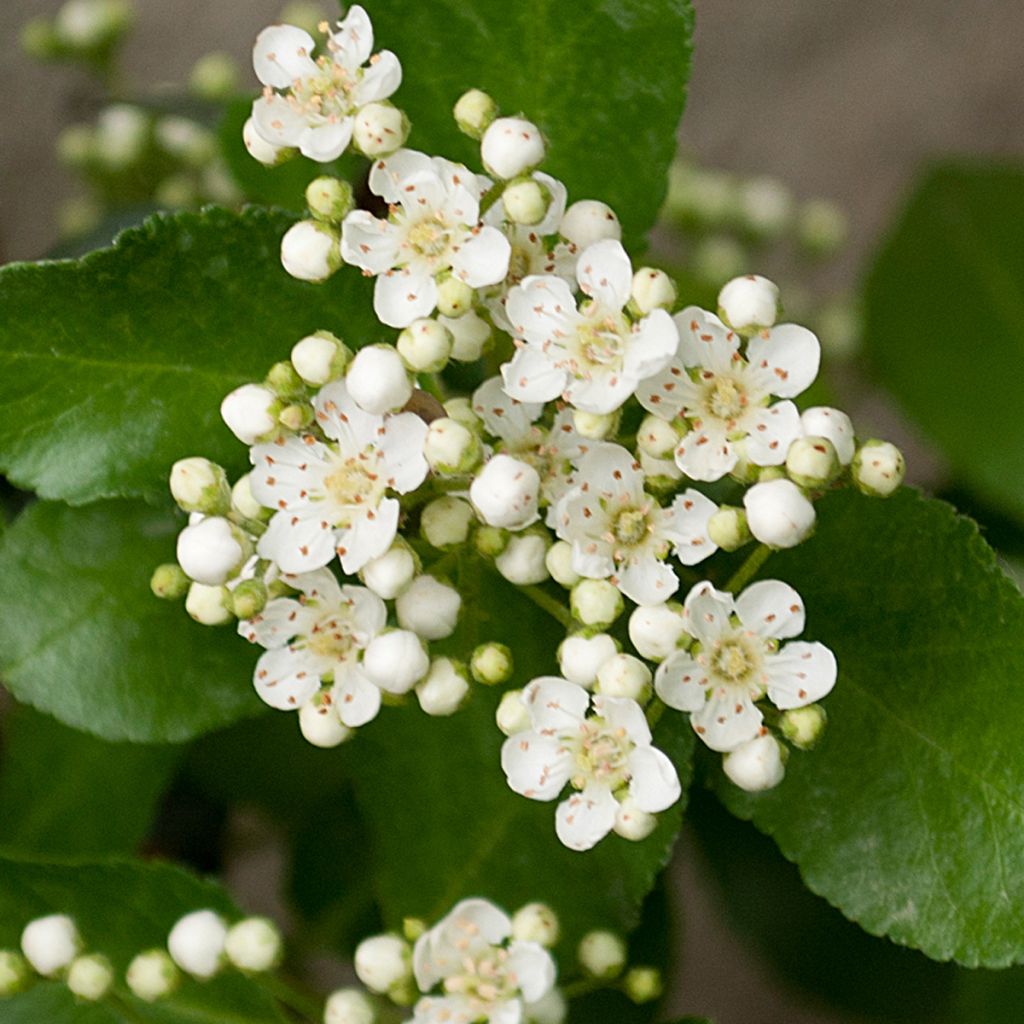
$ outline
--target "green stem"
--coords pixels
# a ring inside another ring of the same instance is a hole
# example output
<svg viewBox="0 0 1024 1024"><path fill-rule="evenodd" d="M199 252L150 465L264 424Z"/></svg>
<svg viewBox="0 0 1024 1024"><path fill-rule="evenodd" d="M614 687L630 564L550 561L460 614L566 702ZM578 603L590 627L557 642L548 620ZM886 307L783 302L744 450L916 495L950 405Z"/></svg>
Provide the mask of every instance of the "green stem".
<svg viewBox="0 0 1024 1024"><path fill-rule="evenodd" d="M504 183L495 183L483 197L480 203L479 214L480 219L487 211L502 196L504 189Z"/></svg>
<svg viewBox="0 0 1024 1024"><path fill-rule="evenodd" d="M725 585L725 590L729 592L735 592L747 584L758 572L772 553L772 549L763 544L759 544L746 559L736 572Z"/></svg>
<svg viewBox="0 0 1024 1024"><path fill-rule="evenodd" d="M577 998L605 988L614 987L616 981L598 978L582 978L562 986L562 992L567 1000Z"/></svg>
<svg viewBox="0 0 1024 1024"><path fill-rule="evenodd" d="M281 977L272 973L263 973L251 975L253 981L274 999L304 1022L313 1023L322 1020L323 1010L323 1000L319 997L297 988Z"/></svg>
<svg viewBox="0 0 1024 1024"><path fill-rule="evenodd" d="M521 593L563 625L567 629L571 628L573 622L571 614L567 608L549 595L539 587L530 585L517 588Z"/></svg>
<svg viewBox="0 0 1024 1024"><path fill-rule="evenodd" d="M646 708L645 713L648 725L652 732L665 711L666 706L658 697L654 697Z"/></svg>

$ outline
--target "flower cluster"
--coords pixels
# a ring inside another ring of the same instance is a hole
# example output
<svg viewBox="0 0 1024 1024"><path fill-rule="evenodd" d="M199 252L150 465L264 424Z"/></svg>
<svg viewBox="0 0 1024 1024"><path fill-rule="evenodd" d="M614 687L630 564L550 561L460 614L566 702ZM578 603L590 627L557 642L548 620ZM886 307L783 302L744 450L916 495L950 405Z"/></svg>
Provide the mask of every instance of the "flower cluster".
<svg viewBox="0 0 1024 1024"><path fill-rule="evenodd" d="M510 684L497 705L497 724L507 737L499 758L511 789L532 800L560 800L554 830L566 846L585 851L610 833L642 841L681 794L677 768L658 745L671 740L672 710L681 711L735 784L754 791L780 783L789 747L811 748L826 722L819 702L837 682L836 659L822 643L799 640L806 618L800 595L782 580L751 581L772 550L794 547L813 533L817 500L843 485L885 497L903 481L903 457L890 443L857 439L850 419L839 409L796 405L820 369L819 340L803 326L779 322L779 289L761 276L738 277L722 287L716 312L684 304L665 272L631 264L614 210L593 199L569 203L567 187L539 169L547 148L539 128L521 116L501 116L491 97L472 89L454 107L459 128L481 143L478 169L404 147L406 123L386 152L366 148L371 209L353 209L351 184L324 175L306 191L312 217L289 230L281 245L284 269L310 281L358 271L375 278L373 307L384 333L344 343L327 329L302 338L262 382L247 383L224 398L222 418L248 450L252 471L232 484L222 469L201 458L182 459L171 472L171 492L190 518L178 541L178 564L159 568L153 588L165 597L184 593L192 617L211 624L237 619L240 634L264 649L255 670L255 690L273 708L296 711L305 737L331 747L413 692L428 714L452 715L479 685ZM316 59L306 34L278 25L257 41L255 67L269 90L253 111L262 139L325 157L359 136L360 118L399 86L398 60L386 52L371 59L372 28L355 6ZM500 586L485 564L553 617L552 676L515 681L514 647L492 642L465 647L459 626L466 586ZM445 995L429 997L441 1013L485 990L511 992L505 982L450 978L436 966L417 968L421 992L444 980ZM507 935L492 916L484 928L492 967L518 955L493 953ZM729 579L719 566L746 547L750 553Z"/></svg>

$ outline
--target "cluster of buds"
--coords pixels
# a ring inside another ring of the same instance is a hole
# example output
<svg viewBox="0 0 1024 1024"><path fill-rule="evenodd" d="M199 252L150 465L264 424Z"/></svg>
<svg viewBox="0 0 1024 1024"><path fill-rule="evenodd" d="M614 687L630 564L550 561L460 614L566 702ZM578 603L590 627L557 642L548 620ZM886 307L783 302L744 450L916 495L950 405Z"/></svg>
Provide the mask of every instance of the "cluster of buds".
<svg viewBox="0 0 1024 1024"><path fill-rule="evenodd" d="M228 967L252 975L274 970L281 961L283 946L280 932L271 920L261 917L247 917L230 926L219 913L206 909L189 913L176 922L169 933L165 948L154 948L137 954L127 966L123 984L136 997L150 1003L173 994L179 985L183 974L205 981ZM107 997L116 986L116 972L109 958L98 952L86 952L74 919L59 913L31 920L22 931L20 951L0 950L0 996L11 996L26 989L39 979L63 981L78 1000L95 1003Z"/></svg>
<svg viewBox="0 0 1024 1024"><path fill-rule="evenodd" d="M891 444L857 440L849 417L839 409L794 404L817 376L821 347L811 330L779 319L779 290L753 274L724 285L715 312L680 304L674 282L659 269L632 267L613 210L593 200L566 207L567 189L540 169L546 146L538 127L520 116L502 117L491 97L473 89L454 108L459 127L479 141L482 172L404 147L374 161L369 189L390 206L387 219L352 206L352 189L331 178L316 178L306 196L317 215L341 226L336 258L375 278L374 309L394 339L350 349L326 330L302 339L262 383L243 384L222 403L223 420L250 451L251 473L230 487L223 471L200 459L184 459L172 472L172 493L191 519L178 541L178 567L161 567L153 589L168 594L188 590L188 609L203 622L238 618L240 633L265 648L253 680L261 697L276 708L297 710L304 735L330 747L412 691L428 714L452 714L471 693L471 681L497 686L513 680L513 652L497 644L432 658L431 643L457 647L462 588L486 563L560 624L551 650L561 675L540 677L502 694L496 720L507 737L500 760L511 789L533 800L557 799L556 833L571 849L587 850L610 832L641 841L681 793L675 766L653 743L652 729L667 707L686 713L697 736L722 755L728 778L750 790L780 782L787 746L811 747L825 724L819 702L836 683L836 660L823 644L794 640L804 628L803 602L788 584L769 579L740 590L772 550L794 547L814 531L816 499L845 484L885 497L903 481L903 459ZM373 35L361 9L352 8L341 33L345 55L344 82L360 82ZM256 46L256 69L284 89L281 45L263 34ZM693 567L748 546L748 561L728 584ZM301 81L292 73L288 92L256 102L293 110ZM449 374L451 361L477 365ZM453 382L479 381L468 393ZM629 607L628 628L614 630Z"/></svg>

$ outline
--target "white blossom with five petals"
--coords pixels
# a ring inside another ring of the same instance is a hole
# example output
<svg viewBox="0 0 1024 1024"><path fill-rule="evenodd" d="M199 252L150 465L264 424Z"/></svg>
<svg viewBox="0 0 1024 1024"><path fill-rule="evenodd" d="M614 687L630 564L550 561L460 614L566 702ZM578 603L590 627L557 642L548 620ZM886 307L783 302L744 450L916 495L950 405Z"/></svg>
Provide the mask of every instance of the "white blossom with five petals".
<svg viewBox="0 0 1024 1024"><path fill-rule="evenodd" d="M744 440L746 457L755 465L772 466L784 463L790 443L801 434L800 414L791 400L768 405L771 396L789 399L803 392L816 378L820 360L820 346L814 333L796 324L783 324L761 331L751 339L744 354L740 352L741 336L725 326L718 317L697 307L688 307L675 316L679 337L678 353L669 367L644 382L637 390L637 398L646 410L668 421L684 416L691 428L681 439L674 454L677 465L691 480L716 481L733 469L741 456L736 441Z"/></svg>
<svg viewBox="0 0 1024 1024"><path fill-rule="evenodd" d="M505 389L511 397L524 402L545 402L561 396L578 410L606 415L620 407L643 380L661 372L668 364L678 348L678 330L667 312L659 308L633 324L624 312L631 295L633 272L629 258L619 241L605 238L581 252L576 268L577 283L587 298L578 307L569 284L556 275L531 275L510 291L506 303L506 315L515 336L523 342L512 360L501 368Z"/></svg>
<svg viewBox="0 0 1024 1024"><path fill-rule="evenodd" d="M255 446L249 454L254 467L250 484L254 499L276 512L258 543L257 552L288 573L303 573L327 565L337 553L345 574L356 574L366 563L387 551L396 536L400 509L398 500L387 495L389 490L404 494L417 488L429 470L422 451L428 425L412 412L381 416L366 413L353 400L341 380L323 387L314 399L315 418L328 439L327 444L311 434L279 438L275 442Z"/></svg>
<svg viewBox="0 0 1024 1024"><path fill-rule="evenodd" d="M389 98L401 84L402 73L398 58L388 50L372 56L373 29L365 9L353 4L346 17L327 38L327 53L314 60L315 41L305 30L291 25L272 25L258 34L253 53L254 70L264 87L264 95L253 103L252 126L265 143L278 148L298 148L302 154L321 163L336 159L348 147L353 132L355 116L364 105Z"/></svg>
<svg viewBox="0 0 1024 1024"><path fill-rule="evenodd" d="M654 680L657 693L668 706L690 713L693 729L712 750L726 752L761 734L763 715L754 702L766 698L781 711L806 706L826 696L836 683L837 669L834 654L820 642L790 642L779 646L779 641L797 637L804 629L805 609L795 589L778 580L763 580L749 586L737 597L717 590L707 580L694 586L685 600L683 615L686 632L699 644L692 649L673 652L659 667Z"/></svg>
<svg viewBox="0 0 1024 1024"><path fill-rule="evenodd" d="M533 800L548 801L556 799L568 782L576 792L560 803L556 813L556 833L565 846L580 851L590 849L613 829L620 798L630 798L638 809L653 814L669 808L682 793L675 768L667 756L652 745L651 733L640 705L633 699L593 696L582 687L558 677L540 677L523 690L522 700L530 716L531 728L510 736L502 746L501 763L511 789Z"/></svg>
<svg viewBox="0 0 1024 1024"><path fill-rule="evenodd" d="M511 246L501 231L492 226L478 224L481 189L491 184L457 163L404 148L374 164L369 176L370 189L390 205L389 219L379 219L366 210L351 211L342 224L341 253L344 260L375 276L374 309L379 319L387 325L401 328L431 314L437 303L436 275L450 270L471 289L496 284L507 276Z"/></svg>

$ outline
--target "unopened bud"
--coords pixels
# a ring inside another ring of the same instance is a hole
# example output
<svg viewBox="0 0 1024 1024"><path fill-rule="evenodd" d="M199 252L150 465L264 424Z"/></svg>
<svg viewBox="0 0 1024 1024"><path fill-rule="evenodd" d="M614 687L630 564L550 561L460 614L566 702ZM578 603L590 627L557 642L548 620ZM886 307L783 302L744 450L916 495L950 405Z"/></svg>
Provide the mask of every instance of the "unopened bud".
<svg viewBox="0 0 1024 1024"><path fill-rule="evenodd" d="M354 207L355 203L352 186L346 181L329 175L324 175L315 178L310 182L305 191L306 203L312 215L319 220L334 224L340 223Z"/></svg>
<svg viewBox="0 0 1024 1024"><path fill-rule="evenodd" d="M787 187L780 181L774 178L764 176L747 180L741 184L739 192L739 215L748 231L766 238L778 238L790 228L794 212L793 198Z"/></svg>
<svg viewBox="0 0 1024 1024"><path fill-rule="evenodd" d="M338 989L328 997L325 1007L324 1024L374 1024L376 1017L376 1011L373 1003L362 990L355 988Z"/></svg>
<svg viewBox="0 0 1024 1024"><path fill-rule="evenodd" d="M231 489L231 508L245 519L258 519L268 511L253 497L251 490L251 472L239 478Z"/></svg>
<svg viewBox="0 0 1024 1024"><path fill-rule="evenodd" d="M198 583L192 583L186 596L185 609L193 619L201 624L211 626L222 625L232 621L233 617L228 608L230 594L224 586L208 586Z"/></svg>
<svg viewBox="0 0 1024 1024"><path fill-rule="evenodd" d="M715 545L725 551L732 552L737 550L752 539L745 510L731 506L723 506L708 520L708 536Z"/></svg>
<svg viewBox="0 0 1024 1024"><path fill-rule="evenodd" d="M267 918L258 916L244 919L231 927L225 941L225 950L228 960L241 971L252 973L259 973L271 970L279 964L283 955L283 942L280 931L274 922Z"/></svg>
<svg viewBox="0 0 1024 1024"><path fill-rule="evenodd" d="M354 958L355 971L360 981L373 992L385 995L411 977L411 950L407 941L398 935L390 934L381 934L366 939L357 946Z"/></svg>
<svg viewBox="0 0 1024 1024"><path fill-rule="evenodd" d="M653 458L661 460L672 457L680 439L677 431L670 423L659 417L652 415L647 415L641 423L637 431L637 444L639 449Z"/></svg>
<svg viewBox="0 0 1024 1024"><path fill-rule="evenodd" d="M443 324L436 320L428 318L420 318L401 331L396 343L396 348L409 370L415 373L437 373L444 369L449 359L453 343L452 335Z"/></svg>
<svg viewBox="0 0 1024 1024"><path fill-rule="evenodd" d="M77 957L69 967L66 983L73 995L80 999L91 1002L95 1002L105 997L111 989L114 979L114 972L109 960L101 954L91 954Z"/></svg>
<svg viewBox="0 0 1024 1024"><path fill-rule="evenodd" d="M540 164L545 157L545 145L539 129L531 122L519 117L503 117L492 121L481 137L481 159L487 171L496 177L505 180L515 178Z"/></svg>
<svg viewBox="0 0 1024 1024"><path fill-rule="evenodd" d="M663 604L650 606L638 606L631 614L628 625L628 631L631 642L641 656L653 661L661 661L676 650L680 641L686 634L682 606L675 602L668 602Z"/></svg>
<svg viewBox="0 0 1024 1024"><path fill-rule="evenodd" d="M236 526L224 517L210 515L184 528L178 536L176 552L178 563L191 580L209 586L218 586L237 574L252 553L252 544L249 538Z"/></svg>
<svg viewBox="0 0 1024 1024"><path fill-rule="evenodd" d="M224 962L225 943L228 929L225 920L211 909L193 911L179 919L173 927L168 937L167 945L169 953L178 967L197 978L209 979L219 972Z"/></svg>
<svg viewBox="0 0 1024 1024"><path fill-rule="evenodd" d="M450 496L443 496L428 503L422 510L420 522L422 536L434 547L442 550L462 545L468 540L471 526L475 521L475 514L471 506L464 500Z"/></svg>
<svg viewBox="0 0 1024 1024"><path fill-rule="evenodd" d="M255 384L245 384L230 392L222 401L220 411L223 420L230 430L243 444L251 445L262 439L273 431L276 425L276 411L278 403L275 395L265 387Z"/></svg>
<svg viewBox="0 0 1024 1024"><path fill-rule="evenodd" d="M452 634L455 630L461 605L460 593L429 575L420 575L396 599L395 606L398 622L403 629L411 630L427 641L442 639Z"/></svg>
<svg viewBox="0 0 1024 1024"><path fill-rule="evenodd" d="M573 421L576 431L583 437L589 440L605 440L617 430L621 418L619 411L603 414L588 412L576 409L573 413Z"/></svg>
<svg viewBox="0 0 1024 1024"><path fill-rule="evenodd" d="M593 636L577 635L566 637L558 647L557 656L562 676L569 681L588 689L593 687L598 677L598 673L602 665L618 653L616 642L609 634L599 633Z"/></svg>
<svg viewBox="0 0 1024 1024"><path fill-rule="evenodd" d="M549 542L545 536L533 533L512 535L503 551L495 558L495 566L504 578L515 585L526 586L538 584L547 579L549 575L546 563L546 555Z"/></svg>
<svg viewBox="0 0 1024 1024"><path fill-rule="evenodd" d="M573 587L571 594L571 608L573 616L584 625L604 630L617 619L624 609L624 604L621 593L613 584L606 580L583 579Z"/></svg>
<svg viewBox="0 0 1024 1024"><path fill-rule="evenodd" d="M453 274L449 274L438 282L437 291L437 302L436 306L439 316L450 319L458 319L471 310L475 294L475 290Z"/></svg>
<svg viewBox="0 0 1024 1024"><path fill-rule="evenodd" d="M616 834L630 841L637 842L644 840L654 831L657 825L657 816L638 807L632 797L627 795L623 801L619 803L616 812L615 822L613 827Z"/></svg>
<svg viewBox="0 0 1024 1024"><path fill-rule="evenodd" d="M0 950L0 998L6 998L14 995L26 989L32 980L32 972L28 963L22 955L12 950Z"/></svg>
<svg viewBox="0 0 1024 1024"><path fill-rule="evenodd" d="M386 693L400 695L408 692L428 673L430 661L420 636L407 627L400 629L390 629L376 636L365 649L363 657L363 668L367 676Z"/></svg>
<svg viewBox="0 0 1024 1024"><path fill-rule="evenodd" d="M502 452L489 459L470 486L471 501L486 523L492 526L514 530L522 529L539 519L537 508L540 480L536 468Z"/></svg>
<svg viewBox="0 0 1024 1024"><path fill-rule="evenodd" d="M627 950L623 937L609 931L595 930L585 935L579 945L577 953L578 959L585 972L592 977L607 980L615 979L622 971L627 961Z"/></svg>
<svg viewBox="0 0 1024 1024"><path fill-rule="evenodd" d="M457 711L465 699L469 691L469 686L464 667L448 658L443 657L434 659L426 676L415 688L416 695L422 710L429 715L439 717L449 716Z"/></svg>
<svg viewBox="0 0 1024 1024"><path fill-rule="evenodd" d="M175 600L185 596L191 584L189 578L177 563L165 563L156 568L151 578L150 585L152 591L155 596L162 599Z"/></svg>
<svg viewBox="0 0 1024 1024"><path fill-rule="evenodd" d="M74 922L68 915L54 914L32 920L24 929L21 935L21 952L34 970L43 977L55 977L71 964L80 951L81 941Z"/></svg>
<svg viewBox="0 0 1024 1024"><path fill-rule="evenodd" d="M201 56L193 66L189 76L188 87L191 93L201 99L214 102L230 100L237 90L240 78L239 67L233 56L225 51L214 51Z"/></svg>
<svg viewBox="0 0 1024 1024"><path fill-rule="evenodd" d="M559 233L567 240L582 250L599 241L606 239L621 240L621 225L614 211L605 203L595 200L580 200L569 206L561 222Z"/></svg>
<svg viewBox="0 0 1024 1024"><path fill-rule="evenodd" d="M731 279L721 290L718 297L718 312L724 323L736 331L751 334L759 330L773 326L777 318L779 309L779 289L773 282L759 275L747 275Z"/></svg>
<svg viewBox="0 0 1024 1024"><path fill-rule="evenodd" d="M453 114L460 131L474 139L481 139L487 129L497 116L498 106L488 94L478 89L470 89L461 96L455 105Z"/></svg>
<svg viewBox="0 0 1024 1024"><path fill-rule="evenodd" d="M366 563L360 571L359 576L363 583L372 591L385 600L393 600L412 581L418 570L416 555L400 540L381 556Z"/></svg>
<svg viewBox="0 0 1024 1024"><path fill-rule="evenodd" d="M481 358L489 349L493 336L492 326L474 311L470 310L457 318L439 317L439 321L452 333L453 341L451 358L460 362L474 362Z"/></svg>
<svg viewBox="0 0 1024 1024"><path fill-rule="evenodd" d="M833 202L822 199L814 199L803 204L798 213L797 230L799 243L814 257L829 257L836 253L846 241L848 234L848 222L843 210Z"/></svg>
<svg viewBox="0 0 1024 1024"><path fill-rule="evenodd" d="M266 388L272 392L281 400L287 402L293 402L306 396L303 382L290 361L280 361L272 366L264 382Z"/></svg>
<svg viewBox="0 0 1024 1024"><path fill-rule="evenodd" d="M531 716L522 699L522 690L510 690L503 694L496 711L496 723L501 732L508 737L520 732L529 729L531 724Z"/></svg>
<svg viewBox="0 0 1024 1024"><path fill-rule="evenodd" d="M304 739L312 745L322 749L330 749L336 747L353 736L355 730L342 722L338 714L338 708L329 689L324 689L315 694L300 707L298 717L300 731Z"/></svg>
<svg viewBox="0 0 1024 1024"><path fill-rule="evenodd" d="M257 579L251 579L240 582L230 593L230 609L238 619L249 619L261 613L265 607L268 599L268 592L266 584L262 581Z"/></svg>
<svg viewBox="0 0 1024 1024"><path fill-rule="evenodd" d="M853 425L848 415L839 409L827 407L814 407L804 411L801 415L801 425L805 435L824 437L830 441L842 466L850 465L855 453L855 438Z"/></svg>
<svg viewBox="0 0 1024 1024"><path fill-rule="evenodd" d="M342 376L352 356L351 351L336 337L328 331L317 331L296 343L291 352L291 362L298 375L307 385L318 387Z"/></svg>
<svg viewBox="0 0 1024 1024"><path fill-rule="evenodd" d="M509 531L499 528L485 525L478 528L474 536L474 545L479 554L486 558L497 558L506 546L510 538Z"/></svg>
<svg viewBox="0 0 1024 1024"><path fill-rule="evenodd" d="M386 101L367 103L359 109L354 120L353 141L356 147L366 156L371 159L387 156L403 146L409 134L410 122L404 112Z"/></svg>
<svg viewBox="0 0 1024 1024"><path fill-rule="evenodd" d="M296 223L282 236L280 253L282 265L291 276L300 280L317 283L327 280L341 265L338 231L333 227L317 220L304 220Z"/></svg>
<svg viewBox="0 0 1024 1024"><path fill-rule="evenodd" d="M473 651L470 662L470 671L473 678L483 685L499 685L511 678L514 668L512 652L508 646L494 641L480 645Z"/></svg>
<svg viewBox="0 0 1024 1024"><path fill-rule="evenodd" d="M542 946L551 948L558 942L560 931L560 923L557 915L551 907L543 903L536 902L524 905L512 917L512 938L517 941L537 943Z"/></svg>
<svg viewBox="0 0 1024 1024"><path fill-rule="evenodd" d="M594 691L604 696L631 699L642 705L650 698L652 690L652 673L641 660L629 654L617 653L602 663L598 670Z"/></svg>
<svg viewBox="0 0 1024 1024"><path fill-rule="evenodd" d="M191 457L179 460L172 466L169 483L172 496L178 505L186 512L199 512L205 515L219 515L225 513L230 505L230 493L225 472L222 467L202 457Z"/></svg>
<svg viewBox="0 0 1024 1024"><path fill-rule="evenodd" d="M478 465L483 453L480 441L476 434L465 426L448 417L442 417L431 422L425 438L423 453L428 464L433 471L442 475L457 475L469 473Z"/></svg>
<svg viewBox="0 0 1024 1024"><path fill-rule="evenodd" d="M573 568L573 562L572 545L565 541L556 541L547 551L545 558L545 564L552 578L566 589L570 589L582 578Z"/></svg>
<svg viewBox="0 0 1024 1024"><path fill-rule="evenodd" d="M470 398L465 396L458 396L447 400L442 404L447 418L451 419L475 433L480 429L481 421L472 408L472 402Z"/></svg>
<svg viewBox="0 0 1024 1024"><path fill-rule="evenodd" d="M677 290L675 284L669 275L664 271L656 268L643 267L634 274L631 289L631 307L638 314L645 315L657 309L671 310L677 299Z"/></svg>
<svg viewBox="0 0 1024 1024"><path fill-rule="evenodd" d="M878 497L887 497L894 493L902 484L905 474L905 460L900 450L894 445L888 442L879 440L868 440L863 443L854 456L851 466L852 479L859 490L868 495Z"/></svg>
<svg viewBox="0 0 1024 1024"><path fill-rule="evenodd" d="M151 1002L167 997L175 991L181 981L180 971L167 953L159 948L139 953L130 963L126 973L126 983L133 994L144 1001Z"/></svg>
<svg viewBox="0 0 1024 1024"><path fill-rule="evenodd" d="M413 391L412 384L400 356L394 347L389 345L370 345L359 350L352 360L345 379L348 392L356 403L367 412L377 415L402 407L409 401Z"/></svg>
<svg viewBox="0 0 1024 1024"><path fill-rule="evenodd" d="M787 479L776 479L756 484L743 495L749 529L756 539L773 548L788 548L797 545L809 535L814 526L816 517L813 505L796 485Z"/></svg>
<svg viewBox="0 0 1024 1024"><path fill-rule="evenodd" d="M539 181L532 177L524 177L508 183L502 194L502 201L508 220L521 225L535 225L540 223L547 214L551 201L550 191Z"/></svg>
<svg viewBox="0 0 1024 1024"><path fill-rule="evenodd" d="M804 707L787 710L782 716L780 729L784 737L798 749L807 750L815 746L824 731L827 721L826 709L817 704L811 704Z"/></svg>
<svg viewBox="0 0 1024 1024"><path fill-rule="evenodd" d="M629 999L636 1004L642 1004L655 1001L660 998L664 990L663 976L658 969L653 967L638 966L630 969L626 974L623 980L623 990Z"/></svg>
<svg viewBox="0 0 1024 1024"><path fill-rule="evenodd" d="M804 488L814 489L825 487L835 479L842 469L835 449L831 441L820 436L797 437L791 444L788 450L785 464L787 473L794 482Z"/></svg>
<svg viewBox="0 0 1024 1024"><path fill-rule="evenodd" d="M723 757L723 769L728 778L740 788L750 792L758 792L773 788L783 780L785 774L784 759L784 750L777 740L768 732L744 743Z"/></svg>
<svg viewBox="0 0 1024 1024"><path fill-rule="evenodd" d="M133 7L124 0L67 0L58 11L53 24L56 37L64 47L77 51L92 52L108 48L131 27L135 15Z"/></svg>

